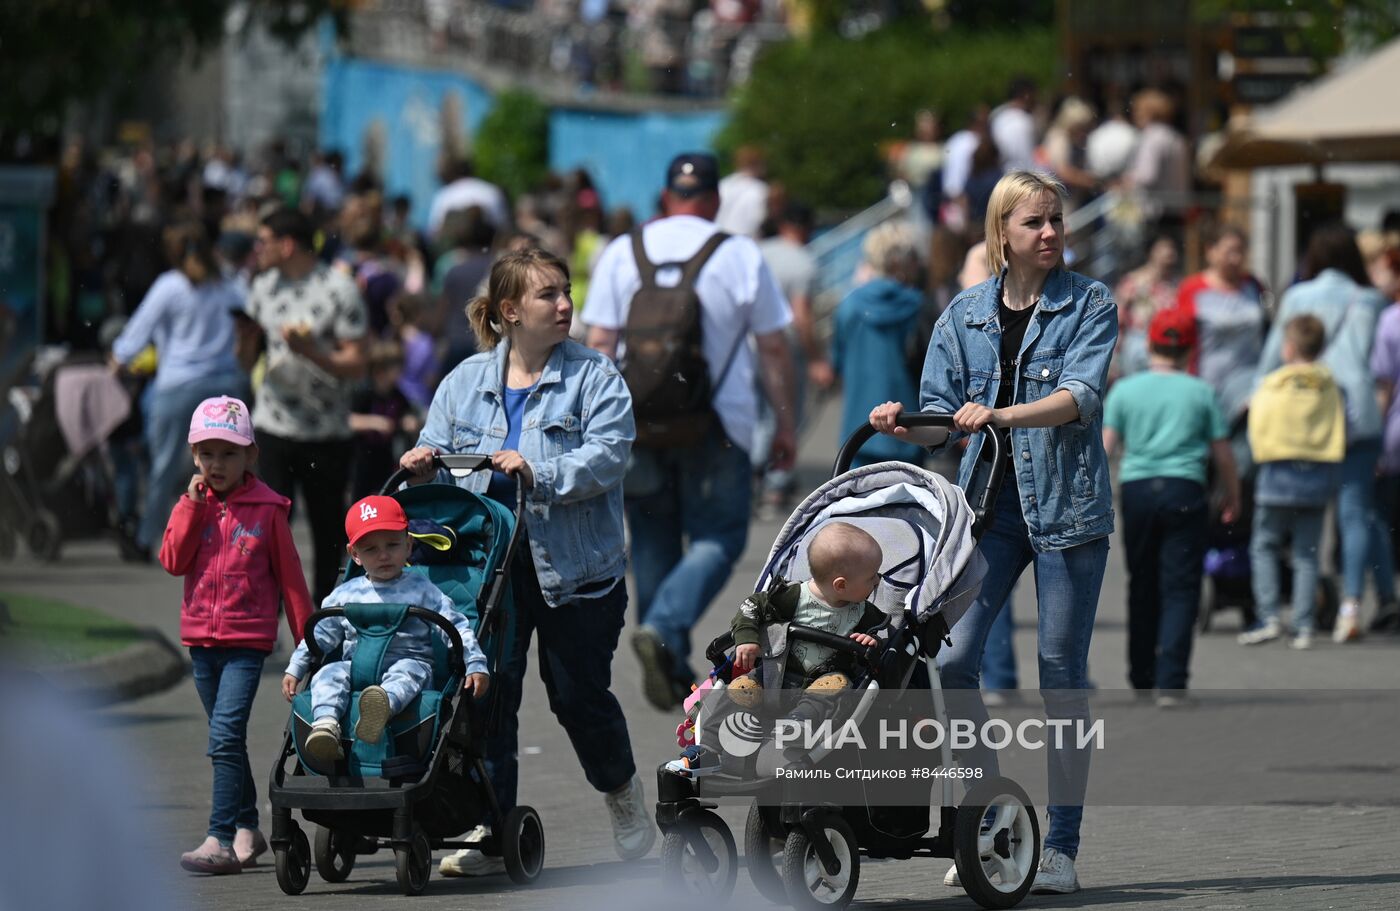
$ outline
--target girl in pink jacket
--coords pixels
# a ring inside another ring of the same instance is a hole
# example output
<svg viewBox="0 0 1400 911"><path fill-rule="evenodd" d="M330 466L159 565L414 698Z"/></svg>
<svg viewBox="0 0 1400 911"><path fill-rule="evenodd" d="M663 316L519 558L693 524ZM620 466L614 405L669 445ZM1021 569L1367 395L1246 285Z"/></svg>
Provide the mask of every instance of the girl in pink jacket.
<svg viewBox="0 0 1400 911"><path fill-rule="evenodd" d="M289 501L251 474L258 453L247 405L237 398L222 396L203 401L192 415L188 439L197 471L173 511L164 534L159 561L170 574L185 576L181 621L181 642L190 649L195 684L210 723L208 754L215 770L208 837L201 846L182 855L181 867L192 872L212 874L236 873L253 864L268 846L258 827L256 792L247 754L246 729L265 658L275 645L279 602L283 605L294 640L300 642L304 625L313 607L289 526Z"/></svg>

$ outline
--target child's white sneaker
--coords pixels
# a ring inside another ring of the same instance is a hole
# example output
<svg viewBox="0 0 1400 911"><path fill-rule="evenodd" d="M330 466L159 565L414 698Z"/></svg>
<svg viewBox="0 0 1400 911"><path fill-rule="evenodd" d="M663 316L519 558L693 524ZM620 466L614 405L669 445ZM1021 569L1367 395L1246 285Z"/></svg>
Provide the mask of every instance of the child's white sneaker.
<svg viewBox="0 0 1400 911"><path fill-rule="evenodd" d="M359 716L355 729L355 739L370 744L378 743L391 716L388 696L385 690L377 685L372 685L362 691L359 703Z"/></svg>
<svg viewBox="0 0 1400 911"><path fill-rule="evenodd" d="M1362 636L1356 610L1354 606L1351 613L1338 613L1332 633L1333 642L1340 644L1357 641Z"/></svg>
<svg viewBox="0 0 1400 911"><path fill-rule="evenodd" d="M1299 631L1292 639L1289 644L1292 649L1299 650L1307 650L1312 648L1313 644L1313 634L1309 631Z"/></svg>
<svg viewBox="0 0 1400 911"><path fill-rule="evenodd" d="M341 743L341 730L338 721L330 716L315 721L306 739L305 748L309 756L320 766L326 767L343 758Z"/></svg>
<svg viewBox="0 0 1400 911"><path fill-rule="evenodd" d="M645 796L640 778L634 774L631 780L621 788L605 795L605 802L611 816L616 850L620 858L627 861L640 859L650 851L655 841L656 833L645 800Z"/></svg>
<svg viewBox="0 0 1400 911"><path fill-rule="evenodd" d="M1056 849L1047 847L1043 850L1039 865L1031 891L1038 894L1052 893L1057 894L1066 894L1078 891L1080 886L1075 869L1074 859Z"/></svg>
<svg viewBox="0 0 1400 911"><path fill-rule="evenodd" d="M1255 645L1260 644L1278 639L1282 633L1282 628L1278 618L1273 618L1250 630L1240 633L1237 638L1237 642L1242 645Z"/></svg>

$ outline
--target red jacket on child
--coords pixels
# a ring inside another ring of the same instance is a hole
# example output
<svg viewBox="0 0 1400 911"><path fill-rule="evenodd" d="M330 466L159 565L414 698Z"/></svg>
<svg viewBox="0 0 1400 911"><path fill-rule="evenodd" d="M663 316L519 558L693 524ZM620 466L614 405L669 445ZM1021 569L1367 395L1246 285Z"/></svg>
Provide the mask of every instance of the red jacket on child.
<svg viewBox="0 0 1400 911"><path fill-rule="evenodd" d="M300 643L306 619L312 612L311 599L289 526L289 500L249 473L242 484L222 501L207 487L203 503L182 494L168 522L160 553L160 563L170 574L185 576L180 638L185 646L251 648L270 653L275 645L279 601L285 602L285 613L295 642Z"/></svg>

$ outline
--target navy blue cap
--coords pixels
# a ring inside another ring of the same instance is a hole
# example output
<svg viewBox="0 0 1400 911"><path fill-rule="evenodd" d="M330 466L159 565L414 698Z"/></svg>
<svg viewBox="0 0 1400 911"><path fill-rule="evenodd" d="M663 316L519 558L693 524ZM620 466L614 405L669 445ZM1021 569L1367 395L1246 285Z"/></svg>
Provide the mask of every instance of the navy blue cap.
<svg viewBox="0 0 1400 911"><path fill-rule="evenodd" d="M708 153L685 153L675 157L668 166L667 175L667 189L672 193L684 198L688 198L707 192L717 192L719 181L718 164L716 158Z"/></svg>

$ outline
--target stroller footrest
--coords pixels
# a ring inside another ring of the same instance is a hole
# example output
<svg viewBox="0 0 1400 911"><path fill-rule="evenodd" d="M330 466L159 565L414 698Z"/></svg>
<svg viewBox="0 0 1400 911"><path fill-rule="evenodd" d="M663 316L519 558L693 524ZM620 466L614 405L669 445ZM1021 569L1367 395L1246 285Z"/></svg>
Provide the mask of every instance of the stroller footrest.
<svg viewBox="0 0 1400 911"><path fill-rule="evenodd" d="M404 755L387 758L381 764L380 777L384 779L419 779L427 770L427 765L418 758Z"/></svg>

